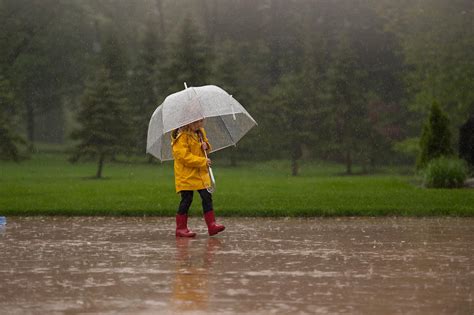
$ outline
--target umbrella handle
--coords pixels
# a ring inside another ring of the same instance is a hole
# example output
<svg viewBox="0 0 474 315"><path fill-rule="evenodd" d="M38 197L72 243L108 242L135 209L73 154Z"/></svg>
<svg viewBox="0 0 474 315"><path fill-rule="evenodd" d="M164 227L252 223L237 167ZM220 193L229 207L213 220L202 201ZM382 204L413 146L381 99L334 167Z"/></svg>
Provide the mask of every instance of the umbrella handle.
<svg viewBox="0 0 474 315"><path fill-rule="evenodd" d="M209 174L211 181L211 186L206 188L209 193L213 193L215 191L216 183L215 185L215 180L212 169L211 167L208 167Z"/></svg>
<svg viewBox="0 0 474 315"><path fill-rule="evenodd" d="M215 191L216 185L215 180L212 169L209 165L208 167L208 172L210 177L211 185L211 186L206 188L206 189L209 193L213 193ZM199 137L201 145L203 142L202 135L203 134L199 133ZM207 153L206 150L203 149L206 159L208 159Z"/></svg>

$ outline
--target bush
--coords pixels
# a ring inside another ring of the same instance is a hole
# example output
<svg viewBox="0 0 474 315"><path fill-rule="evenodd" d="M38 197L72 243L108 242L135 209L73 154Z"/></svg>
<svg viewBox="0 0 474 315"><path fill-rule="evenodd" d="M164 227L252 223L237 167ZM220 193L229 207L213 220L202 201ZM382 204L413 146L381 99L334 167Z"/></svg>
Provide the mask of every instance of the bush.
<svg viewBox="0 0 474 315"><path fill-rule="evenodd" d="M450 155L454 153L451 147L451 133L449 129L449 119L447 115L440 107L437 103L433 103L429 116L424 126L420 140L420 155L418 156L417 167L418 169L422 169L432 160L439 157Z"/></svg>
<svg viewBox="0 0 474 315"><path fill-rule="evenodd" d="M468 163L471 169L474 169L474 116L471 116L465 124L460 128L459 133L459 154L461 158L465 159Z"/></svg>
<svg viewBox="0 0 474 315"><path fill-rule="evenodd" d="M468 170L465 161L457 158L443 157L442 157L431 160L427 166L424 171L424 186L432 188L457 188L463 186L468 174Z"/></svg>

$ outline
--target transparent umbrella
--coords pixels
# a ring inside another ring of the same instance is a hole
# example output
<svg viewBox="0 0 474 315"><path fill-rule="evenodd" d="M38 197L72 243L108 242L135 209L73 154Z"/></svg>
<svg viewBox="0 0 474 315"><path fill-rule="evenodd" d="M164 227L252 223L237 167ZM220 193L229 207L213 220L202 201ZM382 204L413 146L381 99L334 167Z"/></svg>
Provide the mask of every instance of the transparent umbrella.
<svg viewBox="0 0 474 315"><path fill-rule="evenodd" d="M211 85L187 88L185 83L185 89L179 92L169 95L159 107L154 111L149 124L147 142L147 152L162 161L173 160L171 145L171 132L176 129L198 120L205 119L204 124L208 139L212 147L211 153L236 144L250 129L256 125L256 122L239 102L225 91L217 86ZM210 172L212 180L212 169Z"/></svg>

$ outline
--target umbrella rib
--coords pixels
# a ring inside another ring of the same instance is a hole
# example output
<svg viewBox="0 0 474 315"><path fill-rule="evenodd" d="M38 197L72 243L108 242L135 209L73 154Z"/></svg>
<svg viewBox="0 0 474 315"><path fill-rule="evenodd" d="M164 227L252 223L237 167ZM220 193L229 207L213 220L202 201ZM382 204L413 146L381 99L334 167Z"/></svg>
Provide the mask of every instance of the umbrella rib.
<svg viewBox="0 0 474 315"><path fill-rule="evenodd" d="M222 116L218 116L221 120L223 123L225 127L225 129L230 138L233 145L236 146L236 144L231 134L230 133L227 125L223 119Z"/></svg>
<svg viewBox="0 0 474 315"><path fill-rule="evenodd" d="M204 114L203 116L204 111L201 101L200 102L199 96L195 90L196 89L192 88L195 94L195 98L196 98L199 105L201 109L201 114L203 117L204 119Z"/></svg>

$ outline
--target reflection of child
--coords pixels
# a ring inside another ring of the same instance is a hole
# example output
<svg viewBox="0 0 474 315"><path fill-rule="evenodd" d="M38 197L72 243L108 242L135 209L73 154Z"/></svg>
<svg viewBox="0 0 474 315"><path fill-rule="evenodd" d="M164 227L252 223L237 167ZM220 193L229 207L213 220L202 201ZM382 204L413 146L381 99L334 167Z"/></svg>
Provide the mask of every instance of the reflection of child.
<svg viewBox="0 0 474 315"><path fill-rule="evenodd" d="M176 217L176 236L185 237L194 237L196 234L187 228L187 214L193 199L193 191L197 190L201 197L204 216L208 229L209 235L214 235L226 229L223 225L216 224L213 210L212 195L208 192L206 188L211 186L208 168L211 164L211 160L205 157L203 150L209 151L211 147L206 136L203 126L203 119L172 131L172 148L174 159L174 167L176 192L181 194L181 200ZM203 141L200 140L202 136Z"/></svg>
<svg viewBox="0 0 474 315"><path fill-rule="evenodd" d="M176 259L174 259L176 266L175 276L172 283L171 307L175 313L196 312L205 314L209 306L210 289L209 285L212 272L212 265L215 259L215 254L223 244L221 242L219 238L208 238L202 252L198 254L196 251L189 252L190 242L194 242L189 238L176 238Z"/></svg>

